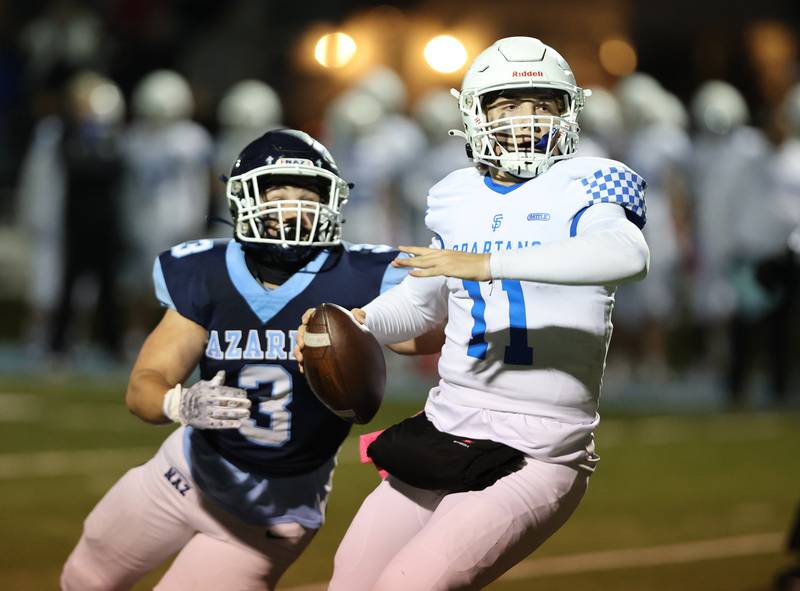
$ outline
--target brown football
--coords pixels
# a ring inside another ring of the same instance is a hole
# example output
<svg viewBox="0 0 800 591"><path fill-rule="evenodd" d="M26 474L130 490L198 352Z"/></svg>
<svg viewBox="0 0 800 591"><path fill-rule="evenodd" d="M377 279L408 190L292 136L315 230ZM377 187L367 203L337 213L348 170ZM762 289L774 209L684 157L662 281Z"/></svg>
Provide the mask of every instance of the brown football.
<svg viewBox="0 0 800 591"><path fill-rule="evenodd" d="M317 307L307 326L304 338L303 357L305 375L311 388L321 402L339 417L349 422L359 424L368 423L377 413L383 398L386 381L386 366L381 346L370 332L356 321L347 310L335 304L325 303Z"/></svg>

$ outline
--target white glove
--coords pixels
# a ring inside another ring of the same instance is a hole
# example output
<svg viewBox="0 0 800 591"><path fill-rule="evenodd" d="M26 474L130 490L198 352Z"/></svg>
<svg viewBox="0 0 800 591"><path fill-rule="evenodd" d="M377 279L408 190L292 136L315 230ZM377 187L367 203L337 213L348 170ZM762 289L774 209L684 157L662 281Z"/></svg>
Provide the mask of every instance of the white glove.
<svg viewBox="0 0 800 591"><path fill-rule="evenodd" d="M164 415L174 421L200 429L236 429L242 426L244 419L248 419L251 403L243 389L224 386L225 370L220 370L210 381L200 380L188 389L184 388L179 384L165 393L163 404Z"/></svg>

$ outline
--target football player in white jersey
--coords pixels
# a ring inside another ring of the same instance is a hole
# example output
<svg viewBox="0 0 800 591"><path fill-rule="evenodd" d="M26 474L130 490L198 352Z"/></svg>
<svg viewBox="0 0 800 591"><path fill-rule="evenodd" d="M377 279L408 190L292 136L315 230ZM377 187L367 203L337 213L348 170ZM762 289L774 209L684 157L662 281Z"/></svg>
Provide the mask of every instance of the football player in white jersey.
<svg viewBox="0 0 800 591"><path fill-rule="evenodd" d="M626 124L627 138L622 158L648 180L647 200L649 224L643 231L655 262L648 272L648 282L623 286L615 295L620 313L616 316L618 352L623 352L632 374L639 379L663 381L670 379L671 371L667 356L667 344L670 324L678 315L680 307L680 278L686 275L685 269L689 259L691 234L688 212L687 182L691 149L691 143L683 125L685 113L679 100L647 74L637 73L628 77L617 85L617 94Z"/></svg>
<svg viewBox="0 0 800 591"><path fill-rule="evenodd" d="M194 111L194 98L188 81L180 73L170 70L157 70L148 74L137 84L132 97L133 120L126 133L124 144L125 176L123 183L123 210L127 256L123 273L126 292L139 305L150 300L146 286L139 279L148 272L153 258L165 248L203 234L206 228L212 182L213 143L211 137L203 127L191 119Z"/></svg>
<svg viewBox="0 0 800 591"><path fill-rule="evenodd" d="M595 463L594 436L602 377L610 337L615 285L644 278L649 264L649 250L640 229L645 222L644 180L622 163L600 158L572 158L578 141L578 115L587 93L577 85L567 62L550 47L531 37L500 39L476 57L465 76L459 100L467 143L476 166L455 171L429 190L426 224L434 234L433 248L400 247L416 257L393 265L414 267L411 276L355 313L382 343L399 342L445 322L445 339L439 364L440 382L430 391L423 413L385 431L367 450L370 457L390 474L365 500L338 549L330 590L482 588L527 556L564 524L582 499Z"/></svg>

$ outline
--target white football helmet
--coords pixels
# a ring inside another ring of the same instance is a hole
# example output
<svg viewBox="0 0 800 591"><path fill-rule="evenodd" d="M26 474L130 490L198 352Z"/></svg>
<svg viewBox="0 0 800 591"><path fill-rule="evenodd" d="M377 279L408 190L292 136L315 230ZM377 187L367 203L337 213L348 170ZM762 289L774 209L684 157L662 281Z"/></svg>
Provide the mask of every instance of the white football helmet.
<svg viewBox="0 0 800 591"><path fill-rule="evenodd" d="M282 110L280 100L276 92L266 83L253 79L248 79L237 82L229 89L220 101L217 112L219 124L229 128L246 129L257 129L262 131L279 126L282 119Z"/></svg>
<svg viewBox="0 0 800 591"><path fill-rule="evenodd" d="M89 120L100 125L117 126L123 122L125 111L125 102L121 91L113 81L93 71L81 71L69 80L68 91L70 109L82 119Z"/></svg>
<svg viewBox="0 0 800 591"><path fill-rule="evenodd" d="M531 37L509 37L497 41L477 56L469 68L463 80L461 92L452 91L458 98L465 132L451 131L455 135L463 135L468 142L468 152L474 161L502 170L521 178L532 178L546 171L553 163L573 156L577 145L579 132L577 116L590 92L578 87L570 67L560 54L539 40ZM530 89L540 91L553 91L564 97L562 112L556 116L545 115L513 116L488 122L486 111L486 95L518 89ZM532 131L537 128L545 131L539 140L534 139ZM511 139L499 141L497 134Z"/></svg>
<svg viewBox="0 0 800 591"><path fill-rule="evenodd" d="M685 106L679 98L674 94L665 89L663 93L663 106L659 122L665 125L678 128L685 130L689 128L689 116Z"/></svg>
<svg viewBox="0 0 800 591"><path fill-rule="evenodd" d="M341 162L346 162L351 157L351 153L357 139L373 131L378 125L387 113L381 102L373 95L357 88L350 88L336 97L329 105L325 112L324 119L326 141L331 144L331 150Z"/></svg>
<svg viewBox="0 0 800 591"><path fill-rule="evenodd" d="M398 74L392 69L385 67L379 67L370 71L356 82L355 88L370 94L379 100L385 111L392 113L401 112L405 110L407 99L406 85Z"/></svg>
<svg viewBox="0 0 800 591"><path fill-rule="evenodd" d="M145 76L135 88L132 101L133 111L137 118L157 124L163 124L191 117L194 109L194 103L191 89L187 81L179 73L169 70L156 70Z"/></svg>
<svg viewBox="0 0 800 591"><path fill-rule="evenodd" d="M606 89L596 87L592 92L583 109L579 118L582 132L594 135L607 141L616 140L622 134L623 124L621 109L619 103L614 95Z"/></svg>
<svg viewBox="0 0 800 591"><path fill-rule="evenodd" d="M414 117L423 128L431 140L436 144L446 137L447 132L461 123L461 117L458 109L453 103L453 98L450 92L442 88L437 88L426 93L416 101L412 110Z"/></svg>
<svg viewBox="0 0 800 591"><path fill-rule="evenodd" d="M725 135L734 129L747 123L749 116L747 104L739 91L729 83L719 80L710 80L703 83L693 96L691 104L691 110L694 121L698 129L720 135Z"/></svg>
<svg viewBox="0 0 800 591"><path fill-rule="evenodd" d="M643 72L636 72L621 79L615 87L614 91L619 101L622 112L623 118L629 131L635 131L659 123L663 116L661 110L664 106L664 90L660 83L653 77Z"/></svg>

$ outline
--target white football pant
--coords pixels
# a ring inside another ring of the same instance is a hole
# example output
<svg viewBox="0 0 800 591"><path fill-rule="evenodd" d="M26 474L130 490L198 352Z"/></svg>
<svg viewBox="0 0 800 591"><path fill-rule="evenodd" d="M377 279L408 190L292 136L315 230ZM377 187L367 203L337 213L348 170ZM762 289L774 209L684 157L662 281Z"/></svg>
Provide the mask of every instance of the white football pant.
<svg viewBox="0 0 800 591"><path fill-rule="evenodd" d="M563 465L548 463L528 458L525 467L483 490L448 494L416 488L391 477L381 483L364 501L343 539L335 556L335 569L328 591L431 591L482 588L529 555L564 524L577 507L587 488L590 472Z"/></svg>
<svg viewBox="0 0 800 591"><path fill-rule="evenodd" d="M61 578L62 591L104 591L129 589L143 576L175 553L179 552L171 566L155 588L159 591L236 589L242 591L273 590L279 578L304 550L316 532L294 523L271 526L259 526L246 523L215 506L198 491L183 455L183 428L179 428L166 440L153 458L143 465L129 470L105 495L85 520L83 534L64 567Z"/></svg>

